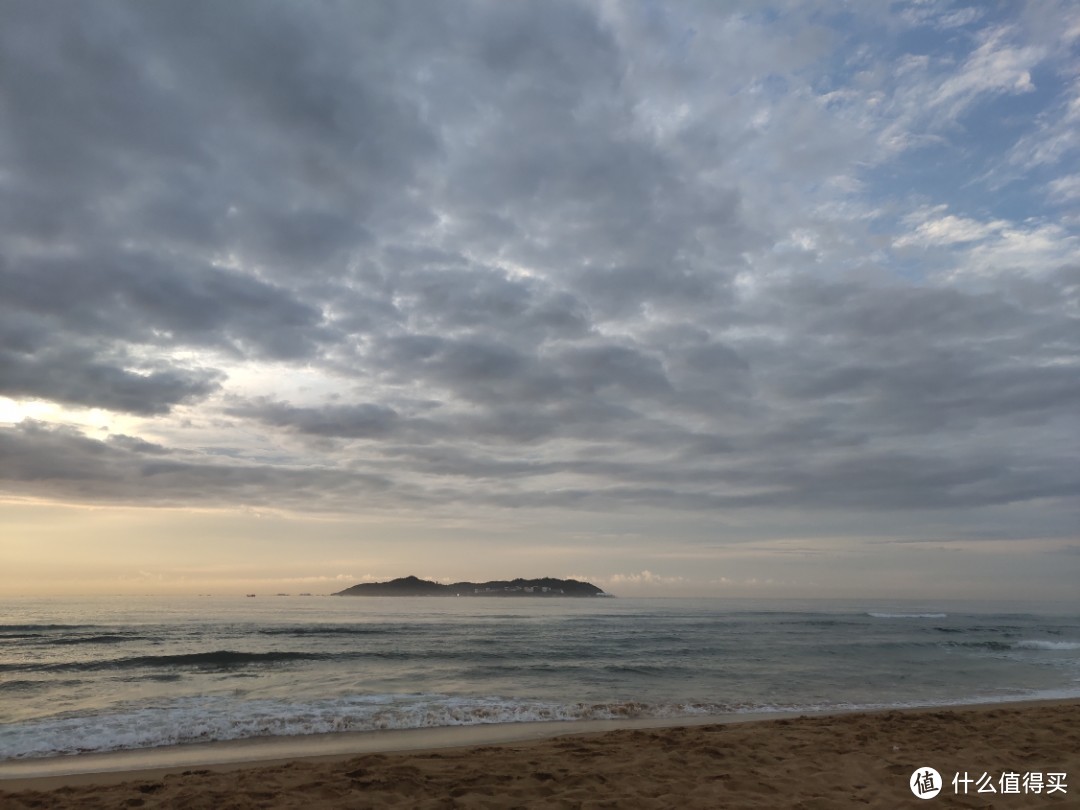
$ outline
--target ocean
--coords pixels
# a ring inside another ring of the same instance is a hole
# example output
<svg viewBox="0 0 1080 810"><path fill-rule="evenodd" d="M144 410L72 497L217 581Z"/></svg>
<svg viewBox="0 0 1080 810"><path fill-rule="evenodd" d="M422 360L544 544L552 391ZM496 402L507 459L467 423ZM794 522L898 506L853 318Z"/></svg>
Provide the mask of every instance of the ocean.
<svg viewBox="0 0 1080 810"><path fill-rule="evenodd" d="M707 599L571 598L388 598L309 596L8 599L0 604L0 761L261 737L502 723L639 718L696 718L734 713L923 706L1080 696L1080 609L1003 611L987 605Z"/></svg>

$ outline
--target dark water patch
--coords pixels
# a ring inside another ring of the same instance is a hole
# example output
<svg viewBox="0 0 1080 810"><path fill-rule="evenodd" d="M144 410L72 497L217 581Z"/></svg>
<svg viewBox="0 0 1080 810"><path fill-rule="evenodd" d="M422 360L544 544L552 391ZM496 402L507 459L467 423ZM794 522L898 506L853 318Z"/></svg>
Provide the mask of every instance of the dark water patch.
<svg viewBox="0 0 1080 810"><path fill-rule="evenodd" d="M56 686L55 682L51 681L17 680L0 682L0 693L14 693L29 692L43 687Z"/></svg>
<svg viewBox="0 0 1080 810"><path fill-rule="evenodd" d="M274 652L256 653L219 650L210 652L169 655L156 655L93 661L63 662L44 664L0 664L0 671L93 671L121 669L185 667L215 669L310 660L323 660L331 656L316 653L296 652Z"/></svg>
<svg viewBox="0 0 1080 810"><path fill-rule="evenodd" d="M520 664L506 663L487 665L464 666L454 672L455 677L475 681L495 679L520 685L528 683L547 684L554 678L568 677L575 684L586 682L604 673L601 667L582 665L553 666L538 662L534 664Z"/></svg>
<svg viewBox="0 0 1080 810"><path fill-rule="evenodd" d="M995 625L991 626L985 625L974 625L976 626L958 627L952 627L936 626L932 629L938 632L950 634L988 634L999 635L1006 638L1014 637L1024 629L1014 625ZM1046 632L1055 632L1048 629Z"/></svg>
<svg viewBox="0 0 1080 810"><path fill-rule="evenodd" d="M131 684L131 683L150 682L171 683L180 681L184 679L184 675L179 673L169 672L165 673L134 674L130 675L111 677L108 680L115 682Z"/></svg>
<svg viewBox="0 0 1080 810"><path fill-rule="evenodd" d="M139 640L145 640L145 637L136 635L94 635L90 636L78 636L51 638L48 643L54 645L98 644L107 644L122 643Z"/></svg>
<svg viewBox="0 0 1080 810"><path fill-rule="evenodd" d="M93 629L96 625L76 624L0 624L0 633L13 632L28 632L58 630L78 630Z"/></svg>
<svg viewBox="0 0 1080 810"><path fill-rule="evenodd" d="M755 611L727 611L720 613L712 614L719 618L744 624L747 619L757 619L768 620L771 625L785 622L798 623L805 623L817 621L843 621L855 624L862 624L856 619L861 619L869 614L859 613L835 612L807 612L783 610L759 610Z"/></svg>
<svg viewBox="0 0 1080 810"><path fill-rule="evenodd" d="M616 674L626 674L650 677L668 677L681 674L687 671L684 667L667 665L629 664L609 664L602 668L602 672Z"/></svg>
<svg viewBox="0 0 1080 810"><path fill-rule="evenodd" d="M469 643L475 646L485 647L493 647L504 646L508 643L504 639L496 638L474 638Z"/></svg>
<svg viewBox="0 0 1080 810"><path fill-rule="evenodd" d="M989 640L988 641L968 642L963 642L953 641L945 642L945 646L959 648L984 649L995 651L1004 651L1014 649L1011 644L1004 642Z"/></svg>
<svg viewBox="0 0 1080 810"><path fill-rule="evenodd" d="M101 660L19 664L0 663L0 672L80 672L143 669L187 669L195 671L216 671L310 662L342 662L372 660L387 661L447 662L465 660L487 663L512 658L522 658L521 653L455 648L446 650L432 649L408 650L395 649L334 652L296 651L242 652L229 650L171 655L147 655Z"/></svg>
<svg viewBox="0 0 1080 810"><path fill-rule="evenodd" d="M560 623L568 625L587 625L592 626L612 624L622 626L629 622L663 621L671 624L672 618L664 613L643 612L628 614L592 615L568 616L559 620ZM682 622L692 617L681 617Z"/></svg>
<svg viewBox="0 0 1080 810"><path fill-rule="evenodd" d="M225 650L218 650L210 652L151 656L141 656L99 663L109 667L197 667L224 668L244 666L255 664L271 664L295 661L322 660L329 657L323 654L304 652L244 652Z"/></svg>
<svg viewBox="0 0 1080 810"><path fill-rule="evenodd" d="M746 632L754 632L763 625L771 629L792 627L796 628L803 627L823 628L836 627L865 627L867 624L865 615L806 614L790 613L763 613L755 616L768 621L745 623L739 623L739 630ZM728 624L735 624L747 614L738 614L737 616L717 617L717 619L726 619ZM715 625L718 621L705 621L702 625Z"/></svg>
<svg viewBox="0 0 1080 810"><path fill-rule="evenodd" d="M880 638L861 640L844 639L831 642L817 642L809 648L811 657L815 654L812 650L817 650L817 654L838 655L857 655L899 653L910 650L949 649L985 649L997 651L1011 650L1015 646L1007 642L992 640L969 641L953 640L880 639ZM800 657L807 655L807 649L797 651Z"/></svg>
<svg viewBox="0 0 1080 810"><path fill-rule="evenodd" d="M257 631L260 635L301 637L338 636L364 636L399 635L409 631L402 629L392 629L384 627L345 626L341 627L335 626L317 627L273 628L261 629ZM411 632L415 632L414 628Z"/></svg>

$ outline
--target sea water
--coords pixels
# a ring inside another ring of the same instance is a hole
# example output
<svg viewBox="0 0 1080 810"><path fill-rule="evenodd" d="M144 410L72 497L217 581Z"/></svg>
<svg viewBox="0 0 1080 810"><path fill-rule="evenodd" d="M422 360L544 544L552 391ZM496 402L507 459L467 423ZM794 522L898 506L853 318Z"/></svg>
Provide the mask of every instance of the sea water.
<svg viewBox="0 0 1080 810"><path fill-rule="evenodd" d="M1080 609L1014 610L960 604L755 601L715 599L557 598L241 597L122 597L83 599L13 599L0 603L0 761L270 736L535 721L702 717L732 713L896 707L1080 696Z"/></svg>

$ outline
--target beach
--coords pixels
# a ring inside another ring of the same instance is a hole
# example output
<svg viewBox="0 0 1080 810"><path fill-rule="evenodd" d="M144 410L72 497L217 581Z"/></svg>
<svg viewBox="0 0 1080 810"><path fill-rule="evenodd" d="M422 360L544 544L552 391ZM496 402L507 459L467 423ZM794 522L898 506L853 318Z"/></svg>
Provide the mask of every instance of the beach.
<svg viewBox="0 0 1080 810"><path fill-rule="evenodd" d="M940 792L928 806L1021 808L1077 806L1080 786L1069 783L1080 775L1080 700L1070 700L801 716L743 722L621 729L488 745L327 756L90 774L86 773L0 781L0 807L21 808L484 808L551 807L573 808L770 807L817 808L922 806L910 787L914 772L934 768L941 776Z"/></svg>
<svg viewBox="0 0 1080 810"><path fill-rule="evenodd" d="M914 775L935 768L941 792L928 806L1076 807L1080 716L1080 623L1077 612L1023 611L1001 605L680 599L545 600L508 605L505 599L264 599L222 598L29 600L14 604L0 634L7 659L0 668L0 808L7 808L546 807L765 807L922 806L909 787Z"/></svg>

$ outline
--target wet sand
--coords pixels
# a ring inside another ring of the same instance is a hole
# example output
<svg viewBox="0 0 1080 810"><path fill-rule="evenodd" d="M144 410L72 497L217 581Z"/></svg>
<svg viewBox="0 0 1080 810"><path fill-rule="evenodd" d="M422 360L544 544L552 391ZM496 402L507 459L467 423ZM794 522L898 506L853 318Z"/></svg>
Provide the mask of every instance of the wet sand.
<svg viewBox="0 0 1080 810"><path fill-rule="evenodd" d="M1080 807L1080 761L1080 700L806 716L746 722L595 731L543 739L525 739L477 746L434 748L447 739L415 735L407 751L347 753L271 761L223 762L208 766L184 766L0 780L0 807L7 808L307 808L675 808L1015 807ZM939 771L945 784L937 798L925 803L916 799L909 786L914 771L928 766ZM1043 791L1035 794L1031 778L1026 793L1022 781L1026 773L1042 776ZM973 780L958 796L951 781L957 772ZM1017 774L1017 793L1007 793L1009 773ZM1067 785L1065 792L1049 789L1055 781ZM997 792L985 792L984 773Z"/></svg>

